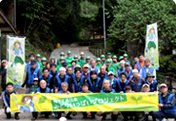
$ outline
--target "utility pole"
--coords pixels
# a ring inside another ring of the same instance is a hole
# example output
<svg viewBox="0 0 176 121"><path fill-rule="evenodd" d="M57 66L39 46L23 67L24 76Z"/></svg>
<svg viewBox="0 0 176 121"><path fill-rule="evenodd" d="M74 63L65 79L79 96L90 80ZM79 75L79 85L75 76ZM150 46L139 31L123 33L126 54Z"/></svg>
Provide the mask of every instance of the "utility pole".
<svg viewBox="0 0 176 121"><path fill-rule="evenodd" d="M104 37L104 49L106 49L106 29L105 16L105 0L102 0L103 8L103 23Z"/></svg>
<svg viewBox="0 0 176 121"><path fill-rule="evenodd" d="M16 0L14 0L14 26L16 29Z"/></svg>

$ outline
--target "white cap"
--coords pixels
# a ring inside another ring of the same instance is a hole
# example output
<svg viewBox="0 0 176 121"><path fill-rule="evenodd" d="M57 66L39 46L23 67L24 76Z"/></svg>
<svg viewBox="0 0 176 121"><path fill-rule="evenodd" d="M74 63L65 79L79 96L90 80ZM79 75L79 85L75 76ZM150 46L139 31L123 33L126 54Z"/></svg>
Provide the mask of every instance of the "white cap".
<svg viewBox="0 0 176 121"><path fill-rule="evenodd" d="M121 60L120 63L124 63L125 65L125 61L123 60Z"/></svg>
<svg viewBox="0 0 176 121"><path fill-rule="evenodd" d="M84 53L85 52L81 52L80 55L83 55Z"/></svg>
<svg viewBox="0 0 176 121"><path fill-rule="evenodd" d="M151 87L147 84L143 84L142 88L144 88L146 85L149 89Z"/></svg>
<svg viewBox="0 0 176 121"><path fill-rule="evenodd" d="M80 67L80 65L78 64L74 67Z"/></svg>
<svg viewBox="0 0 176 121"><path fill-rule="evenodd" d="M85 63L84 68L87 67L89 68L89 66L90 65L86 64Z"/></svg>
<svg viewBox="0 0 176 121"><path fill-rule="evenodd" d="M114 75L112 71L109 71L108 74L108 76L112 74Z"/></svg>
<svg viewBox="0 0 176 121"><path fill-rule="evenodd" d="M68 120L64 117L62 117L58 120L61 121L66 121Z"/></svg>
<svg viewBox="0 0 176 121"><path fill-rule="evenodd" d="M163 87L167 87L168 86L164 83L163 83L161 84L160 84L159 88Z"/></svg>
<svg viewBox="0 0 176 121"><path fill-rule="evenodd" d="M34 78L33 80L38 80L38 78Z"/></svg>
<svg viewBox="0 0 176 121"><path fill-rule="evenodd" d="M137 72L138 74L138 70L137 69L133 69L132 73Z"/></svg>
<svg viewBox="0 0 176 121"><path fill-rule="evenodd" d="M67 70L63 67L62 67L58 70L61 71L65 71Z"/></svg>
<svg viewBox="0 0 176 121"><path fill-rule="evenodd" d="M6 60L2 60L2 62L1 63L7 62L6 63L8 62Z"/></svg>

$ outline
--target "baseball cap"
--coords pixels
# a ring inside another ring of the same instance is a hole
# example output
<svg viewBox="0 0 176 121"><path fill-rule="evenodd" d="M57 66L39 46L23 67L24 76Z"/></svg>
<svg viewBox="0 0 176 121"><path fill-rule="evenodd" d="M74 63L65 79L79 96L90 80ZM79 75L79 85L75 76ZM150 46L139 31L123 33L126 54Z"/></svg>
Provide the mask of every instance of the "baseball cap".
<svg viewBox="0 0 176 121"><path fill-rule="evenodd" d="M164 83L163 83L161 84L160 84L159 88L163 87L167 87L168 86Z"/></svg>
<svg viewBox="0 0 176 121"><path fill-rule="evenodd" d="M89 66L90 65L86 64L85 63L84 68L87 67L89 68Z"/></svg>
<svg viewBox="0 0 176 121"><path fill-rule="evenodd" d="M36 64L36 61L35 60L31 60L31 63L29 64Z"/></svg>
<svg viewBox="0 0 176 121"><path fill-rule="evenodd" d="M81 52L80 55L83 55L84 53L85 52Z"/></svg>
<svg viewBox="0 0 176 121"><path fill-rule="evenodd" d="M58 70L61 71L65 71L67 70L63 67L62 67Z"/></svg>
<svg viewBox="0 0 176 121"><path fill-rule="evenodd" d="M108 77L110 75L114 75L112 71L109 71L108 73Z"/></svg>
<svg viewBox="0 0 176 121"><path fill-rule="evenodd" d="M132 73L137 72L139 71L137 69L133 69Z"/></svg>
<svg viewBox="0 0 176 121"><path fill-rule="evenodd" d="M148 89L149 88L151 87L147 84L143 84L142 88L146 87L146 85Z"/></svg>

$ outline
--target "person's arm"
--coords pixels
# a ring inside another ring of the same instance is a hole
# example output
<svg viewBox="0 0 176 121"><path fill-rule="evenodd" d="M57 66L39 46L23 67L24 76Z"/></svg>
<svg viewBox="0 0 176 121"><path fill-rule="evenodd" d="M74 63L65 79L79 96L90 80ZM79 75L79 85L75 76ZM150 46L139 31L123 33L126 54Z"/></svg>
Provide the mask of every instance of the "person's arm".
<svg viewBox="0 0 176 121"><path fill-rule="evenodd" d="M26 76L25 80L22 85L23 88L27 83L28 77L28 73L26 71Z"/></svg>
<svg viewBox="0 0 176 121"><path fill-rule="evenodd" d="M9 107L9 106L6 99L5 92L2 92L2 99L5 106L5 107Z"/></svg>
<svg viewBox="0 0 176 121"><path fill-rule="evenodd" d="M163 108L168 109L174 108L175 104L175 96L173 96L169 104L163 104Z"/></svg>

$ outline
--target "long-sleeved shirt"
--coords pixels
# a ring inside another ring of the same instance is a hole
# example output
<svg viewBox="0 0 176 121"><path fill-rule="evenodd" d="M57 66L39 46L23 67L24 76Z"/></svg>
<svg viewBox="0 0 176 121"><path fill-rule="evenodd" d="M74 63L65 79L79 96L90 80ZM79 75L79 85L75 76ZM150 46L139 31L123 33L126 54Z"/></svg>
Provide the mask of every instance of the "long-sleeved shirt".
<svg viewBox="0 0 176 121"><path fill-rule="evenodd" d="M2 97L3 103L5 107L10 107L10 95L14 93L14 94L18 94L19 93L15 90L14 90L10 93L6 90L2 92ZM8 98L6 96L7 94Z"/></svg>

